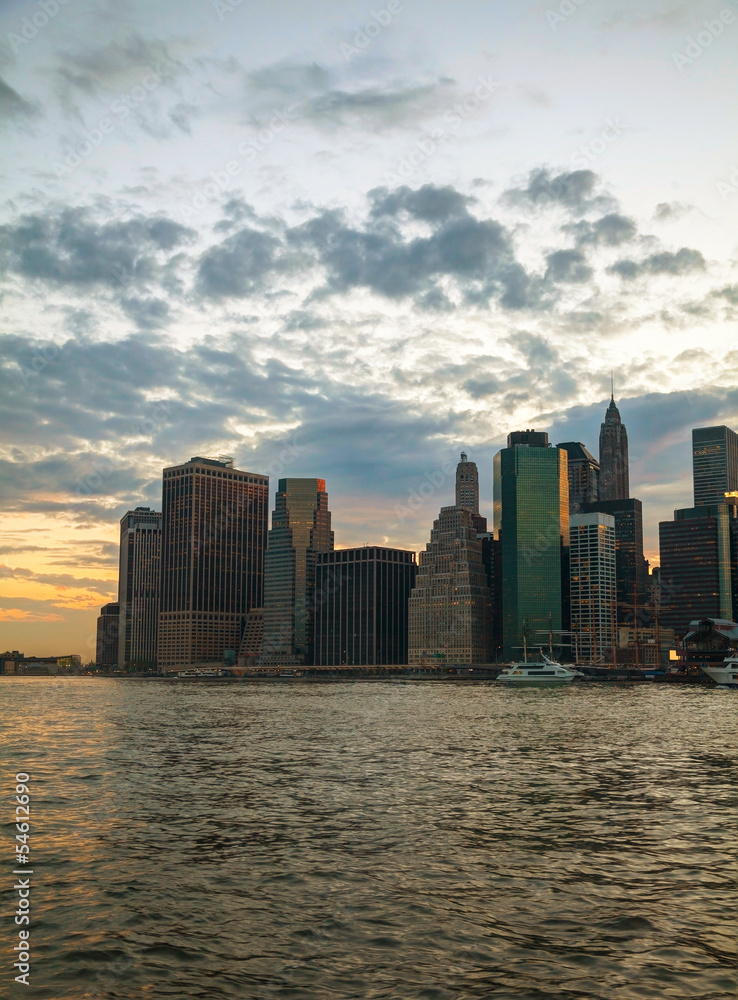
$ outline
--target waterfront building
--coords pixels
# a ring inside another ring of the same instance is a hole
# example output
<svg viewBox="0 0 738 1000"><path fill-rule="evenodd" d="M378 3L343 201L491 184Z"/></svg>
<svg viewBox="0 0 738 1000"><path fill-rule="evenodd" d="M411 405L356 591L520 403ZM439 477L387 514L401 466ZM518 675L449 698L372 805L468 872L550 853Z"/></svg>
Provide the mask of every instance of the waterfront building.
<svg viewBox="0 0 738 1000"><path fill-rule="evenodd" d="M521 659L524 634L529 648L541 642L540 630L551 628L554 632L569 628L568 606L569 488L567 454L565 450L552 447L545 432L522 431L509 434L507 447L496 454L494 461L494 526L501 543L502 607L502 654L505 659Z"/></svg>
<svg viewBox="0 0 738 1000"><path fill-rule="evenodd" d="M588 663L596 663L610 656L614 640L616 601L616 559L615 520L612 515L598 513L574 514L570 519L570 606L572 639L580 661Z"/></svg>
<svg viewBox="0 0 738 1000"><path fill-rule="evenodd" d="M651 595L647 562L644 557L643 540L643 521L642 502L634 498L607 501L603 500L582 504L582 513L600 513L614 516L615 523L617 602L617 623L622 624L632 623L635 615L643 625L651 614L645 608L650 603Z"/></svg>
<svg viewBox="0 0 738 1000"><path fill-rule="evenodd" d="M439 516L434 522L430 539L420 557L416 580L409 602L409 630L408 661L410 665L428 664L441 666L446 663L471 664L488 662L490 595L482 554L482 544L473 525L473 515L470 510L449 506L441 509Z"/></svg>
<svg viewBox="0 0 738 1000"><path fill-rule="evenodd" d="M629 499L629 473L628 440L626 428L622 423L620 413L615 403L613 394L607 410L605 420L601 425L599 441L599 499L606 501Z"/></svg>
<svg viewBox="0 0 738 1000"><path fill-rule="evenodd" d="M238 656L238 667L247 667L257 665L262 652L263 638L263 608L251 610L246 616L243 634Z"/></svg>
<svg viewBox="0 0 738 1000"><path fill-rule="evenodd" d="M318 553L316 564L315 631L315 664L321 666L406 664L408 660L408 607L417 572L415 552L380 546L365 546Z"/></svg>
<svg viewBox="0 0 738 1000"><path fill-rule="evenodd" d="M118 664L121 668L131 662L152 667L156 665L158 633L161 535L161 513L146 507L138 507L123 516L120 523L120 541L118 601L120 609Z"/></svg>
<svg viewBox="0 0 738 1000"><path fill-rule="evenodd" d="M738 650L738 623L734 620L707 618L700 620L694 620L689 623L689 629L682 639L682 649L688 663L703 662L720 665L726 656L735 654Z"/></svg>
<svg viewBox="0 0 738 1000"><path fill-rule="evenodd" d="M600 468L599 463L591 454L581 442L565 442L556 446L566 451L568 460L569 494L569 505L570 515L581 513L583 503L596 502L599 498L599 482Z"/></svg>
<svg viewBox="0 0 738 1000"><path fill-rule="evenodd" d="M161 591L158 644L158 665L160 670L172 670L197 664L222 662L228 655L231 659L239 650L246 614L263 603L264 569L268 511L268 477L236 469L229 458L220 460L196 457L180 465L166 468L163 475L161 566Z"/></svg>
<svg viewBox="0 0 738 1000"><path fill-rule="evenodd" d="M738 507L734 504L720 503L675 510L674 520L659 523L660 550L661 622L675 629L678 635L683 635L691 621L710 618L728 620L733 616L737 566L736 551Z"/></svg>
<svg viewBox="0 0 738 1000"><path fill-rule="evenodd" d="M486 579L491 597L491 608L489 620L488 647L488 654L490 662L497 662L502 654L502 573L501 540L494 537L494 533L485 531L477 534L482 544L482 559L485 570Z"/></svg>
<svg viewBox="0 0 738 1000"><path fill-rule="evenodd" d="M479 514L479 488L478 469L475 462L469 461L466 452L461 452L461 461L457 464L455 503L456 507L462 508L470 511L473 516L473 524L477 533L486 532L487 528L487 519Z"/></svg>
<svg viewBox="0 0 738 1000"><path fill-rule="evenodd" d="M117 666L118 658L119 623L120 609L118 602L111 602L102 607L97 620L96 645L96 654L95 661L97 668L112 669Z"/></svg>
<svg viewBox="0 0 738 1000"><path fill-rule="evenodd" d="M694 500L694 507L724 503L727 495L738 491L738 434L725 425L697 428L692 430L692 445Z"/></svg>
<svg viewBox="0 0 738 1000"><path fill-rule="evenodd" d="M333 551L334 543L325 479L304 478L280 478L269 535L265 566L264 611L264 634L260 665L310 665L314 661L315 571L318 553Z"/></svg>

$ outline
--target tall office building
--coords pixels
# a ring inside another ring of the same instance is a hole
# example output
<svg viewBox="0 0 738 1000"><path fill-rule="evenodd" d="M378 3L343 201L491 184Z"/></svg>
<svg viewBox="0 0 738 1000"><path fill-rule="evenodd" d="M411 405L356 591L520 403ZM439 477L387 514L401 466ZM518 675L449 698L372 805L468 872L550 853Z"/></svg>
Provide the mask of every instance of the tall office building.
<svg viewBox="0 0 738 1000"><path fill-rule="evenodd" d="M529 646L541 641L540 630L551 628L555 631L568 627L568 592L569 500L568 459L566 451L550 446L546 432L525 431L508 434L508 446L496 454L494 461L494 525L501 542L502 604L502 654L505 659L521 658L524 633Z"/></svg>
<svg viewBox="0 0 738 1000"><path fill-rule="evenodd" d="M617 621L620 625L633 623L635 615L641 625L651 618L645 609L651 598L649 582L648 565L644 557L642 502L635 498L607 501L602 500L582 504L581 513L600 513L613 516L615 520L617 598Z"/></svg>
<svg viewBox="0 0 738 1000"><path fill-rule="evenodd" d="M120 522L119 591L120 620L119 631L118 664L121 668L132 662L152 666L156 665L158 632L161 536L161 513L146 507L139 507L124 514Z"/></svg>
<svg viewBox="0 0 738 1000"><path fill-rule="evenodd" d="M568 460L569 494L569 504L570 516L580 512L584 503L595 502L599 497L599 483L600 467L597 461L581 442L566 442L556 446L567 452Z"/></svg>
<svg viewBox="0 0 738 1000"><path fill-rule="evenodd" d="M574 514L570 519L570 597L572 638L581 661L596 664L609 654L615 641L616 577L615 517L600 513Z"/></svg>
<svg viewBox="0 0 738 1000"><path fill-rule="evenodd" d="M601 425L599 444L599 499L607 501L625 499L629 498L629 468L627 431L621 420L621 416L612 396L606 413L605 420Z"/></svg>
<svg viewBox="0 0 738 1000"><path fill-rule="evenodd" d="M115 668L117 664L119 629L119 604L115 603L109 603L102 607L97 620L96 641L96 666L108 669Z"/></svg>
<svg viewBox="0 0 738 1000"><path fill-rule="evenodd" d="M738 434L725 425L692 429L692 438L694 501L694 507L724 503L726 499L726 494L738 491Z"/></svg>
<svg viewBox="0 0 738 1000"><path fill-rule="evenodd" d="M333 551L334 541L324 479L280 478L269 536L265 567L263 643L260 661L261 665L309 665L313 663L314 653L315 579L318 553Z"/></svg>
<svg viewBox="0 0 738 1000"><path fill-rule="evenodd" d="M315 664L322 666L406 664L408 660L408 603L415 581L417 568L415 552L373 545L329 552L318 553L316 565Z"/></svg>
<svg viewBox="0 0 738 1000"><path fill-rule="evenodd" d="M478 469L476 463L468 460L466 453L461 452L461 461L457 464L456 481L456 492L455 496L456 506L470 511L473 516L473 524L477 532L487 532L487 519L479 514L479 488Z"/></svg>
<svg viewBox="0 0 738 1000"><path fill-rule="evenodd" d="M158 665L160 670L171 670L200 663L221 662L228 651L238 652L247 612L262 605L268 510L268 477L235 469L231 461L195 457L182 465L166 468L163 474L161 585L158 646Z"/></svg>
<svg viewBox="0 0 738 1000"><path fill-rule="evenodd" d="M473 525L473 514L469 510L457 507L444 507L435 521L425 551L421 553L416 582L409 600L409 637L408 660L409 665L428 664L474 664L488 662L490 595L482 554L482 544Z"/></svg>
<svg viewBox="0 0 738 1000"><path fill-rule="evenodd" d="M738 532L736 528L738 509L734 504L722 503L675 510L673 521L659 522L660 550L660 586L662 607L660 618L664 625L673 628L680 637L688 628L691 621L706 618L731 619L735 608L734 595L736 584L736 543Z"/></svg>

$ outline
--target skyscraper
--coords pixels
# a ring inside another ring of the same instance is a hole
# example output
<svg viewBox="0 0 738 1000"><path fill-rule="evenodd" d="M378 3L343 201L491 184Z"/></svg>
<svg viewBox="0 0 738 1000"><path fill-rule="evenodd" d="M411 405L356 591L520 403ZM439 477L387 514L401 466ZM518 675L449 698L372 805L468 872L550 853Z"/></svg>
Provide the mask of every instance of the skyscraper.
<svg viewBox="0 0 738 1000"><path fill-rule="evenodd" d="M488 662L490 598L486 572L482 559L482 544L473 526L473 515L469 510L457 507L444 507L435 521L425 551L421 553L416 582L409 600L409 637L408 664L473 664Z"/></svg>
<svg viewBox="0 0 738 1000"><path fill-rule="evenodd" d="M264 665L309 665L314 661L315 570L318 553L333 551L334 541L324 479L280 478L269 535L265 569L263 643L260 663Z"/></svg>
<svg viewBox="0 0 738 1000"><path fill-rule="evenodd" d="M660 579L662 607L661 620L664 625L674 628L678 635L683 635L691 621L706 618L730 619L733 613L736 566L735 542L738 537L735 526L738 509L734 504L723 503L676 510L673 521L659 522L661 568Z"/></svg>
<svg viewBox="0 0 738 1000"><path fill-rule="evenodd" d="M163 474L161 589L158 646L158 669L170 670L199 663L222 661L227 650L238 651L246 614L262 604L268 509L268 477L234 469L230 461L195 457L182 465L166 468Z"/></svg>
<svg viewBox="0 0 738 1000"><path fill-rule="evenodd" d="M692 439L694 502L694 507L724 503L726 493L738 491L738 435L725 425L711 427L695 428L692 432Z"/></svg>
<svg viewBox="0 0 738 1000"><path fill-rule="evenodd" d="M580 512L584 503L597 501L599 497L599 483L600 465L581 442L566 442L556 446L567 452L568 460L569 492L569 504L570 516Z"/></svg>
<svg viewBox="0 0 738 1000"><path fill-rule="evenodd" d="M102 607L97 620L96 641L96 666L108 669L116 668L117 662L119 627L119 604L115 603L109 603Z"/></svg>
<svg viewBox="0 0 738 1000"><path fill-rule="evenodd" d="M119 629L118 664L121 668L131 661L155 666L157 654L160 571L161 525L162 514L147 507L139 507L124 514L120 524L119 590L120 622Z"/></svg>
<svg viewBox="0 0 738 1000"><path fill-rule="evenodd" d="M616 563L615 542L615 520L613 516L599 513L574 514L570 520L570 588L571 630L581 661L595 663L600 661L608 654L615 640Z"/></svg>
<svg viewBox="0 0 738 1000"><path fill-rule="evenodd" d="M473 525L477 532L487 532L487 519L479 514L479 488L478 471L476 463L468 460L466 452L461 452L461 461L457 464L456 481L456 506L470 511L473 516Z"/></svg>
<svg viewBox="0 0 738 1000"><path fill-rule="evenodd" d="M408 663L408 603L415 580L417 568L415 552L379 546L366 546L335 551L318 553L316 567L315 664L322 666L404 664Z"/></svg>
<svg viewBox="0 0 738 1000"><path fill-rule="evenodd" d="M612 396L606 413L605 420L601 425L599 444L599 499L609 501L629 498L629 468L627 431L621 420L619 411Z"/></svg>
<svg viewBox="0 0 738 1000"><path fill-rule="evenodd" d="M546 432L525 431L508 434L508 446L496 454L494 461L494 525L501 541L502 583L503 657L510 659L520 657L524 632L530 645L539 639L537 631L550 626L555 631L567 626L568 594L569 500L568 463L566 450L550 447Z"/></svg>
<svg viewBox="0 0 738 1000"><path fill-rule="evenodd" d="M617 621L620 625L633 623L635 615L641 625L651 617L645 610L645 605L650 599L648 565L644 557L642 501L635 498L617 500L582 503L581 513L600 513L614 516L615 522L617 600Z"/></svg>

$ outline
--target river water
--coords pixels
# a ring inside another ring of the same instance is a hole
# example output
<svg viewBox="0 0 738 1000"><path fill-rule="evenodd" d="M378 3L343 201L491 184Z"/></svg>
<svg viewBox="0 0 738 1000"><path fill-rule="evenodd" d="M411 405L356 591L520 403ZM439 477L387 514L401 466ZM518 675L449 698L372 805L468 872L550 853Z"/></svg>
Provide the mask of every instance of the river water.
<svg viewBox="0 0 738 1000"><path fill-rule="evenodd" d="M27 771L31 793L31 989L12 982L12 944L17 942L8 901L3 904L1 979L10 997L61 998L380 1000L604 998L727 998L735 995L738 831L738 701L735 693L708 688L582 684L564 689L508 690L495 685L428 682L283 683L169 683L77 678L0 678L3 779L3 899L12 901L14 774Z"/></svg>

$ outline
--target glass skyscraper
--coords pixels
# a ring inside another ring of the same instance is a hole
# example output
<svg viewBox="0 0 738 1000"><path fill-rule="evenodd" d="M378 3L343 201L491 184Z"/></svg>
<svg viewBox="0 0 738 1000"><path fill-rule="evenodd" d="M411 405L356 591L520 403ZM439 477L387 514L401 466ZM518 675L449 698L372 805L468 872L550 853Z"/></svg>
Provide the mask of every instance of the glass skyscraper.
<svg viewBox="0 0 738 1000"><path fill-rule="evenodd" d="M709 427L695 428L692 432L693 477L694 489L694 506L699 506L726 503L726 493L738 492L738 435L725 425Z"/></svg>
<svg viewBox="0 0 738 1000"><path fill-rule="evenodd" d="M279 480L265 563L263 644L260 660L261 665L309 665L313 663L316 571L317 554L334 550L334 540L324 479L285 478Z"/></svg>
<svg viewBox="0 0 738 1000"><path fill-rule="evenodd" d="M583 503L598 501L599 495L599 481L600 467L598 462L581 442L565 442L556 446L566 451L568 459L569 493L569 506L571 515L581 512Z"/></svg>
<svg viewBox="0 0 738 1000"><path fill-rule="evenodd" d="M365 546L317 554L315 613L315 664L322 666L404 664L408 663L408 603L415 580L417 568L415 552L379 546Z"/></svg>
<svg viewBox="0 0 738 1000"><path fill-rule="evenodd" d="M524 631L529 648L547 640L538 633L550 626L555 632L568 624L569 485L567 452L550 446L546 432L525 431L508 434L508 447L497 453L494 460L494 527L501 541L502 583L502 654L505 659L521 659Z"/></svg>

